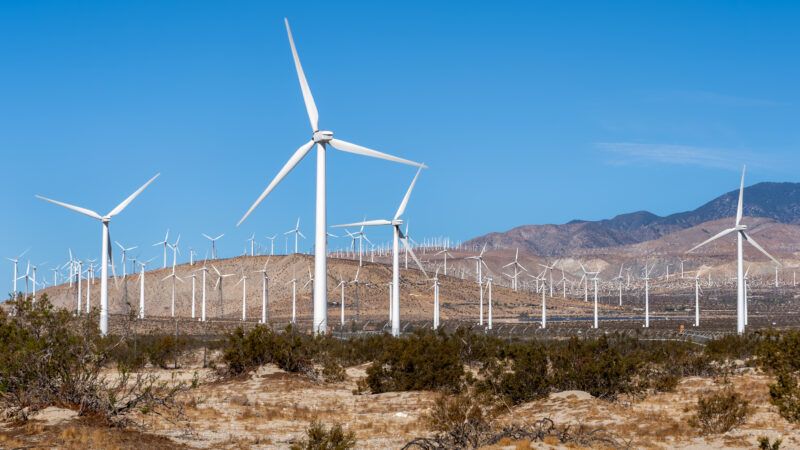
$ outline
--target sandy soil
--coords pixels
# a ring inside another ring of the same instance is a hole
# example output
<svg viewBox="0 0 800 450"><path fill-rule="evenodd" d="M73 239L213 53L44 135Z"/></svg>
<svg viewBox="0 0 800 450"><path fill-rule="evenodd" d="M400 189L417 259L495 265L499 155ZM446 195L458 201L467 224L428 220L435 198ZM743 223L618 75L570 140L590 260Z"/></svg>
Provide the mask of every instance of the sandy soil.
<svg viewBox="0 0 800 450"><path fill-rule="evenodd" d="M366 376L366 366L347 368L347 379L339 383L325 383L267 366L254 373L234 380L219 380L212 369L155 370L162 379L201 380L200 386L180 394L181 411L164 414L136 414L132 418L136 424L125 431L91 424L90 420L76 417L75 412L57 408L43 410L24 426L5 424L0 430L0 447L65 448L133 448L145 443L152 448L288 448L293 441L302 437L308 424L316 418L326 423L339 422L357 434L358 448L380 449L399 448L413 438L430 434L424 417L436 395L430 392L412 392L369 395L355 393L357 381ZM786 422L768 402L769 377L746 368L742 373L726 378L685 378L674 392L650 395L644 398L623 398L614 402L597 399L585 392L575 391L556 393L545 399L521 405L501 414L498 420L503 424L524 424L548 417L560 426L602 428L621 442L629 442L632 448L672 449L731 448L754 448L760 436L783 439L783 449L800 448L800 427ZM750 401L752 412L744 425L723 435L701 437L688 424L699 394L722 388L728 384ZM535 448L558 448L555 444L533 443ZM508 448L527 448L525 443L510 443Z"/></svg>

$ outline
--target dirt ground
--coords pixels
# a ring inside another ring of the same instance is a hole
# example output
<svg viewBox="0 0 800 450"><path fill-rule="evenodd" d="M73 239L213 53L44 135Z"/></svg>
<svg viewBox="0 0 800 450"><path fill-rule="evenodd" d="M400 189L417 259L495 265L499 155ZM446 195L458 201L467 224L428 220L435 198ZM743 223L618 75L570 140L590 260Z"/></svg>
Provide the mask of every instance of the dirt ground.
<svg viewBox="0 0 800 450"><path fill-rule="evenodd" d="M410 392L373 395L357 394L357 381L366 376L366 365L348 368L346 380L336 383L326 383L295 374L288 374L273 366L265 366L256 372L235 380L220 380L212 369L204 369L195 361L185 361L182 369L154 371L164 379L190 381L196 377L200 380L199 386L179 394L180 409L166 413L135 414L131 418L133 423L124 430L101 425L89 418L78 418L75 412L58 408L49 408L40 412L25 425L3 424L0 430L0 448L120 448L232 448L274 449L287 447L300 438L311 421L317 418L328 425L337 421L356 434L359 448L374 449L399 448L415 437L431 435L425 417L437 395L431 392ZM524 404L502 413L498 419L501 424L528 424L543 418L550 418L559 426L584 427L603 430L631 448L673 449L730 448L756 448L759 436L783 439L782 449L800 448L800 426L788 424L768 401L769 376L744 368L741 373L725 378L684 378L674 392L649 395L644 398L622 398L614 402L597 399L582 391L555 393L545 399ZM723 388L728 384L750 402L752 410L745 424L723 435L701 437L688 424L699 394ZM496 448L559 448L558 443L509 442Z"/></svg>

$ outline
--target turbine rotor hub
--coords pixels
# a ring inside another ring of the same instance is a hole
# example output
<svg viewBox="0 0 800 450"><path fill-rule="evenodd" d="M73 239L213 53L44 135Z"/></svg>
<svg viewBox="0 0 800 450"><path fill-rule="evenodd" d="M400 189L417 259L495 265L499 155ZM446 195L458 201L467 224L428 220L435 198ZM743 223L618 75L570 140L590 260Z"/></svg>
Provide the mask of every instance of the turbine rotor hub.
<svg viewBox="0 0 800 450"><path fill-rule="evenodd" d="M333 139L333 131L314 131L312 138L315 143L321 144L325 144Z"/></svg>

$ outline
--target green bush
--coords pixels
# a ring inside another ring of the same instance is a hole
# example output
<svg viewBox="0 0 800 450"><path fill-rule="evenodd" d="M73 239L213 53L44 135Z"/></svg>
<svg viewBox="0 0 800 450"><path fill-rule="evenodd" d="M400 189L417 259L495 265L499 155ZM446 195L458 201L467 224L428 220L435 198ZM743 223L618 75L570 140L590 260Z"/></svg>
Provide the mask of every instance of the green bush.
<svg viewBox="0 0 800 450"><path fill-rule="evenodd" d="M366 384L373 393L416 390L436 390L452 392L458 392L462 387L465 375L460 357L460 347L455 337L426 331L419 331L407 337L388 341L382 353L370 366L367 370Z"/></svg>
<svg viewBox="0 0 800 450"><path fill-rule="evenodd" d="M137 408L146 410L171 405L175 395L184 387L179 384L171 386L157 380L155 376L131 375L123 363L118 377L108 380L101 373L111 360L111 354L122 354L121 348L129 343L123 339L99 336L96 313L80 317L73 317L70 311L53 309L46 295L42 295L36 302L20 297L9 302L14 315L9 315L0 308L0 401L4 409L18 419L25 420L31 412L53 405L75 409L82 415L94 415L117 424L125 414ZM126 358L130 365L141 364L133 358Z"/></svg>
<svg viewBox="0 0 800 450"><path fill-rule="evenodd" d="M618 349L614 347L605 335L595 340L583 340L576 338L571 338L566 346L554 349L551 355L552 374L551 378L554 388L559 391L572 390L580 390L585 391L596 397L612 400L622 393L630 392L633 387L633 377L640 365L639 361L634 358L625 358Z"/></svg>
<svg viewBox="0 0 800 450"><path fill-rule="evenodd" d="M226 364L228 373L238 375L268 363L276 364L280 368L288 372L312 371L312 346L307 343L309 338L296 332L290 325L281 333L276 333L266 326L257 326L246 335L241 327L229 335L223 351L223 360Z"/></svg>
<svg viewBox="0 0 800 450"><path fill-rule="evenodd" d="M787 421L795 423L800 422L800 387L798 387L797 375L784 370L777 373L776 382L769 387L770 399L771 403L777 407L781 416L785 418Z"/></svg>
<svg viewBox="0 0 800 450"><path fill-rule="evenodd" d="M767 436L761 436L758 440L759 446L759 450L779 450L782 443L782 439L777 438L772 444Z"/></svg>
<svg viewBox="0 0 800 450"><path fill-rule="evenodd" d="M725 433L734 427L743 424L749 412L749 404L737 393L729 388L721 391L700 397L698 401L696 414L690 420L690 425L698 428L702 434L710 434Z"/></svg>
<svg viewBox="0 0 800 450"><path fill-rule="evenodd" d="M551 381L548 375L548 365L547 354L541 346L534 344L515 344L509 349L507 359L496 364L489 364L484 372L484 379L479 385L480 390L503 398L514 405L526 402L546 396L550 390Z"/></svg>
<svg viewBox="0 0 800 450"><path fill-rule="evenodd" d="M800 371L800 331L770 331L763 334L763 339L760 340L757 350L758 360L763 369L776 372L786 371L795 372Z"/></svg>
<svg viewBox="0 0 800 450"><path fill-rule="evenodd" d="M306 431L306 437L299 442L292 444L290 448L293 450L347 450L355 448L357 443L354 432L350 431L344 431L341 425L337 423L333 425L328 429L320 421L313 421Z"/></svg>

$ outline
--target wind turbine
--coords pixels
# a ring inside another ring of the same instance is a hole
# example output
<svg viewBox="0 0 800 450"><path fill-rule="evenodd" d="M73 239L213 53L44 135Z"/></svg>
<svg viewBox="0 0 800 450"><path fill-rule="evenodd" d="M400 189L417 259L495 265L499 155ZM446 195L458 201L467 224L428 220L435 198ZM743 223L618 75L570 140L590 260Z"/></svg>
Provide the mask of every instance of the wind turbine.
<svg viewBox="0 0 800 450"><path fill-rule="evenodd" d="M694 326L699 328L700 324L699 296L701 289L699 283L699 278L701 274L700 270L698 270L695 279L695 321Z"/></svg>
<svg viewBox="0 0 800 450"><path fill-rule="evenodd" d="M645 322L644 327L649 328L650 317L649 312L649 283L651 271L655 267L655 263L648 268L647 262L645 264L644 271L645 291Z"/></svg>
<svg viewBox="0 0 800 450"><path fill-rule="evenodd" d="M18 266L19 260L31 249L27 249L19 255L15 257L11 258L5 258L13 263L13 276L12 280L13 286L13 296L16 297L18 292L17 286L18 276Z"/></svg>
<svg viewBox="0 0 800 450"><path fill-rule="evenodd" d="M267 236L266 239L270 240L270 256L274 255L274 241L277 236L277 235L270 236L272 237Z"/></svg>
<svg viewBox="0 0 800 450"><path fill-rule="evenodd" d="M298 248L299 237L306 239L300 230L300 218L298 217L296 224L294 228L284 233L286 235L294 234L295 242L294 251L295 255L299 253Z"/></svg>
<svg viewBox="0 0 800 450"><path fill-rule="evenodd" d="M446 248L434 254L434 256L436 256L442 254L444 255L444 275L446 276L448 272L447 269L447 260L448 256L452 256Z"/></svg>
<svg viewBox="0 0 800 450"><path fill-rule="evenodd" d="M701 243L689 250L689 253L715 240L731 233L736 233L737 237L737 333L740 334L744 333L746 322L745 313L745 288L743 262L743 240L749 243L758 250L769 258L779 266L782 266L777 260L763 249L750 235L746 233L747 226L741 223L743 212L743 199L745 168L743 168L740 185L739 195L735 223L734 227L722 231L716 235Z"/></svg>
<svg viewBox="0 0 800 450"><path fill-rule="evenodd" d="M251 234L253 235L246 241L250 243L250 257L255 256L255 233Z"/></svg>
<svg viewBox="0 0 800 450"><path fill-rule="evenodd" d="M487 324L490 331L492 329L493 319L493 313L492 290L492 281L493 281L492 277L488 277L487 280L488 304L488 320Z"/></svg>
<svg viewBox="0 0 800 450"><path fill-rule="evenodd" d="M208 235L203 233L202 236L203 236L211 242L211 259L214 260L217 258L216 247L216 241L223 237L224 233L219 235L219 236L213 238Z"/></svg>
<svg viewBox="0 0 800 450"><path fill-rule="evenodd" d="M162 281L166 281L168 279L172 278L171 291L171 317L175 318L175 281L177 280L183 283L182 279L176 275L175 269L173 266L172 272L167 276L162 279Z"/></svg>
<svg viewBox="0 0 800 450"><path fill-rule="evenodd" d="M203 266L199 269L195 270L195 272L199 271L202 272L202 277L201 281L202 285L201 310L201 316L200 320L205 323L206 319L206 287L207 285L206 280L208 269L204 261Z"/></svg>
<svg viewBox="0 0 800 450"><path fill-rule="evenodd" d="M156 258L151 258L150 260L138 263L140 267L140 273L139 277L140 285L140 295L139 308L138 319L144 319L145 315L145 270L148 263L152 262ZM90 290L89 286L87 289L87 304L88 302L88 293Z"/></svg>
<svg viewBox="0 0 800 450"><path fill-rule="evenodd" d="M91 210L57 201L37 195L36 197L59 206L66 208L85 215L100 221L102 225L101 258L101 291L100 331L103 336L107 335L108 331L108 270L109 258L111 261L113 274L113 268L112 247L110 244L110 238L109 225L112 218L123 211L138 195L157 178L161 174L157 174L153 177L121 203L104 216L101 215Z"/></svg>
<svg viewBox="0 0 800 450"><path fill-rule="evenodd" d="M518 275L522 273L519 269L522 269L522 271L528 272L518 261L518 256L519 252L517 247L515 255L515 259L510 263L502 267L504 268L509 267L513 267L515 273L510 277L513 281L513 290L516 292L518 288Z"/></svg>
<svg viewBox="0 0 800 450"><path fill-rule="evenodd" d="M335 287L340 288L340 325L343 327L345 324L345 288L346 282L340 272L339 277L339 284Z"/></svg>
<svg viewBox="0 0 800 450"><path fill-rule="evenodd" d="M234 286L238 286L241 282L242 286L242 322L246 321L246 296L247 282L248 276L244 271L242 276L238 282Z"/></svg>
<svg viewBox="0 0 800 450"><path fill-rule="evenodd" d="M222 274L213 264L212 268L216 273L218 278L214 289L218 289L220 305L221 306L220 317L224 319L224 309L223 290L222 286L224 278L230 277L236 274Z"/></svg>
<svg viewBox="0 0 800 450"><path fill-rule="evenodd" d="M620 269L619 275L613 279L618 281L619 295L619 306L622 306L622 290L623 278L622 274L624 269L624 264L621 264Z"/></svg>
<svg viewBox="0 0 800 450"><path fill-rule="evenodd" d="M169 229L168 229L163 240L155 243L151 246L163 246L163 268L166 269L167 265L167 250L169 234Z"/></svg>
<svg viewBox="0 0 800 450"><path fill-rule="evenodd" d="M320 130L318 124L319 114L299 59L289 25L288 20L284 20L301 88L312 131L312 139L299 148L239 222L240 225L261 202L300 161L306 156L316 144L317 150L316 193L315 267L314 312L313 329L316 334L325 333L327 329L327 245L325 233L327 229L326 210L326 156L327 144L341 151L422 167L423 165L334 138L333 132Z"/></svg>
<svg viewBox="0 0 800 450"><path fill-rule="evenodd" d="M177 260L177 255L181 253L180 252L179 247L178 247L181 235L179 234L174 244L168 244L168 245L172 251L173 255L172 264L173 270L176 266Z"/></svg>
<svg viewBox="0 0 800 450"><path fill-rule="evenodd" d="M479 287L479 325L482 326L484 321L483 318L484 314L483 313L484 296L483 287L483 277L482 270L483 266L486 266L488 271L488 266L485 264L483 256L486 250L486 242L481 251L478 255L465 258L467 259L472 259L476 260L476 266L477 279Z"/></svg>
<svg viewBox="0 0 800 450"><path fill-rule="evenodd" d="M262 269L255 273L262 273L262 305L261 324L268 324L268 316L269 306L268 291L269 275L268 277L267 267L270 260L269 256Z"/></svg>
<svg viewBox="0 0 800 450"><path fill-rule="evenodd" d="M437 266L435 275L433 279L433 284L432 288L434 292L434 301L433 324L433 329L436 330L438 329L440 320L440 307L439 292L440 286L439 282L438 273L439 270Z"/></svg>
<svg viewBox="0 0 800 450"><path fill-rule="evenodd" d="M126 279L127 273L127 268L126 270L127 262L127 257L126 259L127 252L139 248L136 246L128 248L125 247L117 241L114 241L121 250L121 259L123 271L122 277Z"/></svg>
<svg viewBox="0 0 800 450"><path fill-rule="evenodd" d="M391 307L392 325L392 332L393 336L399 336L400 332L399 277L399 242L401 241L427 279L427 275L421 263L411 248L405 236L400 229L404 221L401 218L407 206L411 194L422 169L422 167L420 167L410 185L396 213L392 220L374 220L351 224L340 225L336 227L373 226L383 226L390 225L393 229L393 242L392 263L393 263Z"/></svg>

